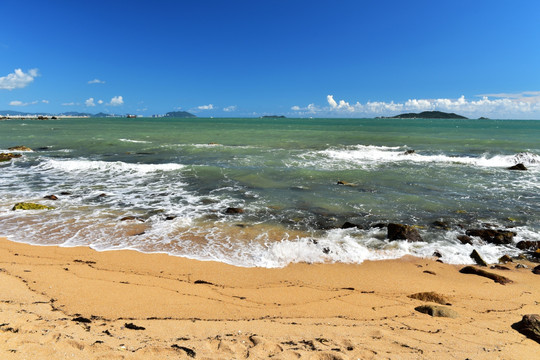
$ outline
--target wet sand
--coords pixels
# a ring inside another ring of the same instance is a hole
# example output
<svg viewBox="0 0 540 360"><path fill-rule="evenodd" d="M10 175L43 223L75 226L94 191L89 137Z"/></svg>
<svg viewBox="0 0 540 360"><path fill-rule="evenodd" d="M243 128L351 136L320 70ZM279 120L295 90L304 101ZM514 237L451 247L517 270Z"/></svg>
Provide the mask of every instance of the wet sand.
<svg viewBox="0 0 540 360"><path fill-rule="evenodd" d="M512 283L502 285L484 277L458 272L463 267L439 263L434 260L408 257L397 260L366 262L359 265L343 264L294 264L282 269L242 268L215 262L204 262L158 254L145 254L127 250L99 252L84 247L70 248L32 246L0 239L0 359L265 359L514 359L540 359L540 345L511 328L525 314L540 313L540 276L532 273L530 263L528 269L516 269L516 262L505 264L510 270L485 269L511 279ZM415 310L420 305L439 305L457 312L457 318L433 317ZM419 292L435 292L445 298L442 305L408 297Z"/></svg>

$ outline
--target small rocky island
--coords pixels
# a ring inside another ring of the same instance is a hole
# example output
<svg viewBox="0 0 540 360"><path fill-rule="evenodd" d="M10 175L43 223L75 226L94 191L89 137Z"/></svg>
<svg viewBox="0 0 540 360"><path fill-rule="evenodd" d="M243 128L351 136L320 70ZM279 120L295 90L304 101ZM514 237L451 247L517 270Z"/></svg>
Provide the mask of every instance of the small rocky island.
<svg viewBox="0 0 540 360"><path fill-rule="evenodd" d="M188 112L184 111L172 111L174 112L169 112L164 115L163 117L186 118L196 118L197 116Z"/></svg>
<svg viewBox="0 0 540 360"><path fill-rule="evenodd" d="M386 117L384 118L403 119L467 119L469 118L453 113L449 113L438 111L426 111L419 113L406 113L398 115L391 117Z"/></svg>

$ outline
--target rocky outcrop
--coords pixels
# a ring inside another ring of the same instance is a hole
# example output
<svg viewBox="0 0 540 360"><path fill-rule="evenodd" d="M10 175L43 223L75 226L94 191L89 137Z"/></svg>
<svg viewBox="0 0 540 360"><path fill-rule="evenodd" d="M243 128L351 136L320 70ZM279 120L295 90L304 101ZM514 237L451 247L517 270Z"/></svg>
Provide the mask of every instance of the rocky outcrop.
<svg viewBox="0 0 540 360"><path fill-rule="evenodd" d="M341 229L345 229L354 228L362 229L364 228L360 225L352 223L347 221L341 227Z"/></svg>
<svg viewBox="0 0 540 360"><path fill-rule="evenodd" d="M434 317L440 317L455 318L459 317L459 314L455 311L449 308L444 306L434 305L423 305L415 308L416 311L430 315Z"/></svg>
<svg viewBox="0 0 540 360"><path fill-rule="evenodd" d="M516 244L516 247L521 250L530 250L534 251L538 249L540 249L540 241L521 241Z"/></svg>
<svg viewBox="0 0 540 360"><path fill-rule="evenodd" d="M470 236L464 235L458 235L457 238L462 244L472 244L472 238Z"/></svg>
<svg viewBox="0 0 540 360"><path fill-rule="evenodd" d="M529 338L539 343L540 345L540 315L536 314L528 314L524 315L521 321L512 325L512 328L516 330L524 335Z"/></svg>
<svg viewBox="0 0 540 360"><path fill-rule="evenodd" d="M50 210L55 209L54 207L33 203L27 203L24 202L20 203L16 203L12 209L13 211L18 210Z"/></svg>
<svg viewBox="0 0 540 360"><path fill-rule="evenodd" d="M478 269L472 266L466 266L460 270L460 273L468 274L472 274L488 278L494 281L503 285L514 282L512 280L503 276L497 274L491 273L481 269Z"/></svg>
<svg viewBox="0 0 540 360"><path fill-rule="evenodd" d="M16 146L8 148L8 150L13 151L34 151L30 148L25 146Z"/></svg>
<svg viewBox="0 0 540 360"><path fill-rule="evenodd" d="M0 153L0 162L10 161L10 160L14 158L19 158L23 156L21 154L5 153Z"/></svg>
<svg viewBox="0 0 540 360"><path fill-rule="evenodd" d="M479 237L486 242L499 245L512 243L513 237L517 234L511 231L488 229L471 229L466 231L466 235L471 236L475 236Z"/></svg>
<svg viewBox="0 0 540 360"><path fill-rule="evenodd" d="M423 241L418 231L415 227L408 225L392 223L388 223L388 229L387 236L389 240L406 240L410 242L416 242Z"/></svg>
<svg viewBox="0 0 540 360"><path fill-rule="evenodd" d="M507 168L509 170L519 170L523 171L527 170L527 169L523 163L519 163L515 165Z"/></svg>

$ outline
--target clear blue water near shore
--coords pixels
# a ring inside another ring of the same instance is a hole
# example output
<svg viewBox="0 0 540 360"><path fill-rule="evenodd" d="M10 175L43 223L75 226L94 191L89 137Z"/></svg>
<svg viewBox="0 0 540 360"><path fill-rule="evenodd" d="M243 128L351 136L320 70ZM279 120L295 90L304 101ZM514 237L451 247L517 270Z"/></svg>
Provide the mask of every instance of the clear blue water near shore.
<svg viewBox="0 0 540 360"><path fill-rule="evenodd" d="M69 246L88 245L98 250L135 249L146 252L161 252L203 260L215 260L241 266L279 267L292 262L344 262L359 263L365 260L395 258L408 254L427 257L439 250L443 261L451 263L473 263L469 256L474 246L489 262L502 255L519 253L514 245L483 244L477 238L472 245L464 245L456 238L468 228L476 228L485 223L517 232L514 241L540 239L540 121L496 120L314 119L139 119L0 120L0 153L15 145L27 145L35 150L9 162L0 163L0 234L13 240L36 244ZM417 225L425 242L387 241L385 230L371 225L389 222ZM12 211L13 204L24 201L56 206L54 211ZM524 163L528 171L511 171L506 168L517 163ZM228 207L243 208L243 214L225 214ZM346 220L364 228L340 229ZM434 220L448 223L448 229L433 227ZM42 198L52 193L59 197L56 201ZM340 180L356 186L337 185Z"/></svg>

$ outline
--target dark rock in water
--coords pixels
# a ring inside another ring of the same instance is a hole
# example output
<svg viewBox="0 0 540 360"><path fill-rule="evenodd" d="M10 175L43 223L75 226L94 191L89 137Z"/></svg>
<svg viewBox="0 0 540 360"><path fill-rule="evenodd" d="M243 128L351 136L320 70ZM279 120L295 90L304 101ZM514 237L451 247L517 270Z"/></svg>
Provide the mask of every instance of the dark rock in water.
<svg viewBox="0 0 540 360"><path fill-rule="evenodd" d="M45 151L50 149L50 147L46 146L44 147L40 147L36 150L42 151Z"/></svg>
<svg viewBox="0 0 540 360"><path fill-rule="evenodd" d="M535 250L540 249L540 241L521 241L516 244L516 247L521 250Z"/></svg>
<svg viewBox="0 0 540 360"><path fill-rule="evenodd" d="M435 305L423 305L415 308L416 311L430 315L434 317L442 317L455 318L459 317L459 314L455 311L449 308L443 306Z"/></svg>
<svg viewBox="0 0 540 360"><path fill-rule="evenodd" d="M45 199L54 200L58 200L58 197L54 195L48 195L43 198Z"/></svg>
<svg viewBox="0 0 540 360"><path fill-rule="evenodd" d="M107 194L106 193L102 193L97 196L99 198L107 197Z"/></svg>
<svg viewBox="0 0 540 360"><path fill-rule="evenodd" d="M497 260L501 263L513 262L513 261L511 257L507 255L504 255Z"/></svg>
<svg viewBox="0 0 540 360"><path fill-rule="evenodd" d="M407 150L402 154L405 155L410 155L415 153L415 150L414 150L410 149L412 150Z"/></svg>
<svg viewBox="0 0 540 360"><path fill-rule="evenodd" d="M500 245L504 244L508 244L512 243L513 238L517 233L513 232L501 230L485 229L470 229L466 231L466 235L471 236L476 236L489 243Z"/></svg>
<svg viewBox="0 0 540 360"><path fill-rule="evenodd" d="M525 164L521 163L518 163L520 164L517 164L513 166L506 168L509 170L519 170L523 171L528 169L523 165Z"/></svg>
<svg viewBox="0 0 540 360"><path fill-rule="evenodd" d="M226 209L225 214L240 214L244 213L244 210L242 208L238 208L230 207Z"/></svg>
<svg viewBox="0 0 540 360"><path fill-rule="evenodd" d="M8 148L8 150L13 151L34 151L30 148L25 146L14 146L16 147L12 147Z"/></svg>
<svg viewBox="0 0 540 360"><path fill-rule="evenodd" d="M480 255L474 248L472 252L470 255L470 256L476 263L477 264L481 266L487 267L487 264Z"/></svg>
<svg viewBox="0 0 540 360"><path fill-rule="evenodd" d="M494 281L503 285L514 282L512 280L500 275L488 272L484 270L475 268L476 267L470 266L466 266L460 270L460 273L468 274L472 274L484 277L486 277Z"/></svg>
<svg viewBox="0 0 540 360"><path fill-rule="evenodd" d="M125 328L135 330L145 330L145 327L134 325L136 324L130 323L125 323L124 326Z"/></svg>
<svg viewBox="0 0 540 360"><path fill-rule="evenodd" d="M357 186L356 184L347 182L345 181L341 181L341 180L336 183L339 185L354 187Z"/></svg>
<svg viewBox="0 0 540 360"><path fill-rule="evenodd" d="M174 220L177 216L173 215L169 215L165 217L165 220L168 221Z"/></svg>
<svg viewBox="0 0 540 360"><path fill-rule="evenodd" d="M533 268L532 272L535 274L540 275L540 265L536 266L535 268Z"/></svg>
<svg viewBox="0 0 540 360"><path fill-rule="evenodd" d="M352 223L347 221L341 227L341 229L345 229L354 228L362 229L364 228L360 225Z"/></svg>
<svg viewBox="0 0 540 360"><path fill-rule="evenodd" d="M134 216L128 216L121 218L120 221L136 221L134 220L142 222L146 221L142 218Z"/></svg>
<svg viewBox="0 0 540 360"><path fill-rule="evenodd" d="M462 244L472 244L472 238L470 236L464 235L458 235L457 238Z"/></svg>
<svg viewBox="0 0 540 360"><path fill-rule="evenodd" d="M431 224L435 227L441 229L448 230L450 229L449 224L443 221L435 221Z"/></svg>
<svg viewBox="0 0 540 360"><path fill-rule="evenodd" d="M0 153L0 162L5 162L9 161L14 158L19 158L23 156L20 154L4 153Z"/></svg>
<svg viewBox="0 0 540 360"><path fill-rule="evenodd" d="M323 248L322 252L325 254L329 254L330 253L330 249L328 247L324 247L326 248Z"/></svg>
<svg viewBox="0 0 540 360"><path fill-rule="evenodd" d="M72 193L71 192L63 191L59 194L62 195L68 196L66 195L72 195Z"/></svg>
<svg viewBox="0 0 540 360"><path fill-rule="evenodd" d="M420 292L422 293L417 293L409 295L408 296L409 298L416 299L422 301L429 302L433 302L444 305L451 305L448 300L444 295L434 292Z"/></svg>
<svg viewBox="0 0 540 360"><path fill-rule="evenodd" d="M513 329L521 333L527 337L539 343L540 345L540 315L536 314L528 314L523 316L522 320L512 325Z"/></svg>
<svg viewBox="0 0 540 360"><path fill-rule="evenodd" d="M388 226L388 233L387 237L391 240L406 240L410 242L416 242L423 241L417 229L412 226L408 225L389 223Z"/></svg>
<svg viewBox="0 0 540 360"><path fill-rule="evenodd" d="M435 251L432 256L434 257L441 258L442 258L442 254L438 251Z"/></svg>

